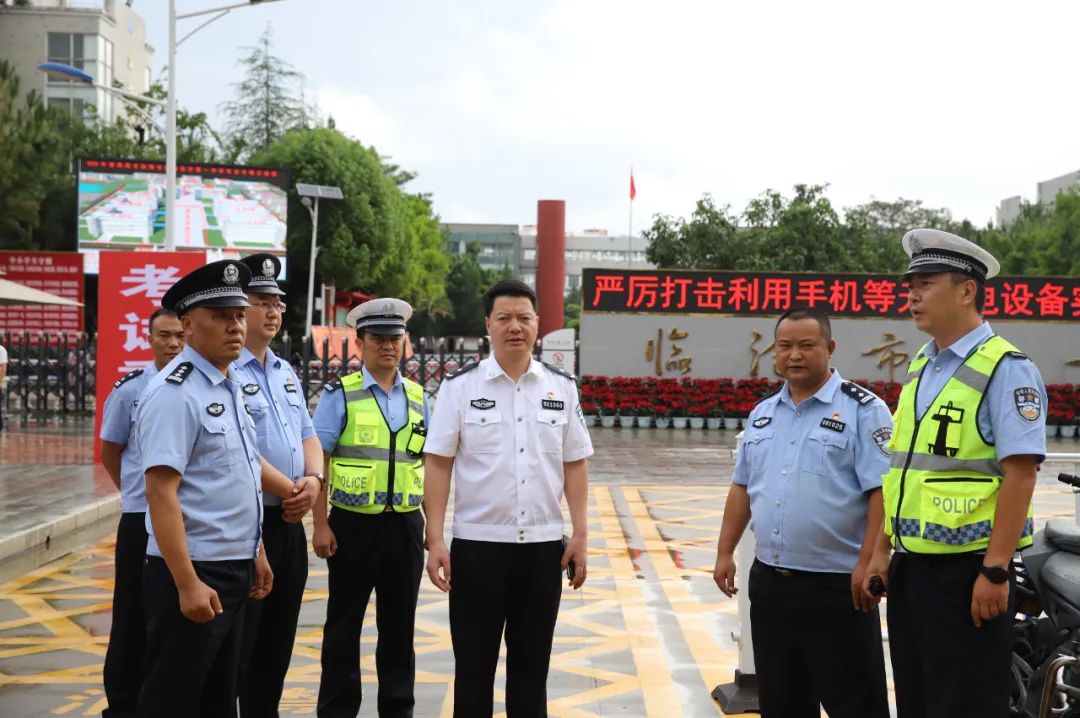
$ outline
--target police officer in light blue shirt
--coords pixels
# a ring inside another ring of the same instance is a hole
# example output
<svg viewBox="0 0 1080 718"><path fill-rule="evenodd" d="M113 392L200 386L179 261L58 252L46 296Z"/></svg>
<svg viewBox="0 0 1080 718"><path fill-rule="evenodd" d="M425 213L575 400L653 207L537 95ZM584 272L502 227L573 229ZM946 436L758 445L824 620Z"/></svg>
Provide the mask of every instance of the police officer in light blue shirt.
<svg viewBox="0 0 1080 718"><path fill-rule="evenodd" d="M752 631L760 708L763 718L818 718L822 705L830 718L889 718L879 614L874 600L862 591L862 576L881 529L883 510L880 495L883 475L889 467L888 445L893 425L887 405L870 392L843 379L829 364L835 345L828 316L816 310L793 308L780 317L775 329L775 365L786 381L778 392L760 402L749 416L725 508L713 578L728 597L736 593L734 550L752 515L756 558L748 576Z"/></svg>
<svg viewBox="0 0 1080 718"><path fill-rule="evenodd" d="M164 295L161 305L178 313L189 341L184 350L147 383L136 414L137 439L146 481L149 538L143 576L147 619L146 671L139 702L139 715L154 718L234 715L244 611L249 594L264 598L272 586L272 574L264 554L259 552L263 488L288 498L299 497L306 487L292 482L259 456L255 428L239 381L231 367L243 348L246 329L246 285L251 272L240 262L227 260L203 266L182 278Z"/></svg>
<svg viewBox="0 0 1080 718"><path fill-rule="evenodd" d="M103 712L103 718L118 718L135 715L142 680L146 638L146 624L143 606L142 572L148 537L145 527L146 503L142 465L134 430L133 418L140 394L149 380L181 351L184 345L184 330L175 312L161 308L152 313L148 323L148 342L155 358L147 367L132 371L116 382L103 407L100 433L102 464L121 493L121 516L116 535L114 567L115 573L111 628L103 672L103 681L108 706Z"/></svg>
<svg viewBox="0 0 1080 718"><path fill-rule="evenodd" d="M307 409L303 388L290 363L275 355L269 345L281 328L285 295L276 282L282 265L278 257L260 252L241 259L251 272L246 295L251 306L246 310L247 328L245 346L234 366L244 398L254 420L259 451L269 463L294 481L308 475L318 480L308 483L312 502L319 493L322 476L322 452ZM239 702L241 718L276 716L290 660L308 571L307 540L299 509L289 510L289 506L303 502L293 499L286 501L270 493L264 493L263 542L274 579L274 590L263 600L250 599L245 614L244 656L241 662Z"/></svg>

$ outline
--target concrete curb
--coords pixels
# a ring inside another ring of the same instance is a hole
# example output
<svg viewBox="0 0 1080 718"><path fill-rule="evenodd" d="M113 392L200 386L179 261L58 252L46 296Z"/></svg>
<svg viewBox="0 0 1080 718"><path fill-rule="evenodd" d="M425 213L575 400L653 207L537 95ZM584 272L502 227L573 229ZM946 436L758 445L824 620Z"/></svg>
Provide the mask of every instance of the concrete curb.
<svg viewBox="0 0 1080 718"><path fill-rule="evenodd" d="M0 539L0 562L44 545L47 540L51 542L63 536L120 513L120 495L116 495L102 499L64 515Z"/></svg>

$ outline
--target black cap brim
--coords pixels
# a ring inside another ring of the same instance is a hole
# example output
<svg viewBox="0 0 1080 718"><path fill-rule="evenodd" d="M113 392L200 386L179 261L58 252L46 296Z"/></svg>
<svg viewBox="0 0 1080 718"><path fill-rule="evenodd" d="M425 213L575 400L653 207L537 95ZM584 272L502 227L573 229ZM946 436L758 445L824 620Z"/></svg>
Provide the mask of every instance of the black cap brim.
<svg viewBox="0 0 1080 718"><path fill-rule="evenodd" d="M241 307L246 308L252 305L243 297L229 296L209 299L199 302L185 308L184 311L188 311L192 309L201 307L212 308L220 308Z"/></svg>
<svg viewBox="0 0 1080 718"><path fill-rule="evenodd" d="M963 271L952 265L942 264L928 263L913 268L909 268L901 277L901 281L906 281L911 277L915 275L937 274L948 273L962 274L982 283L985 279L973 273Z"/></svg>
<svg viewBox="0 0 1080 718"><path fill-rule="evenodd" d="M371 325L358 328L357 330L379 335L402 335L406 333L405 328L400 326L384 325Z"/></svg>
<svg viewBox="0 0 1080 718"><path fill-rule="evenodd" d="M246 289L247 293L258 294L270 294L282 296L286 296L286 292L282 290L276 285L272 286L268 285L264 286L254 286L249 283L248 287Z"/></svg>

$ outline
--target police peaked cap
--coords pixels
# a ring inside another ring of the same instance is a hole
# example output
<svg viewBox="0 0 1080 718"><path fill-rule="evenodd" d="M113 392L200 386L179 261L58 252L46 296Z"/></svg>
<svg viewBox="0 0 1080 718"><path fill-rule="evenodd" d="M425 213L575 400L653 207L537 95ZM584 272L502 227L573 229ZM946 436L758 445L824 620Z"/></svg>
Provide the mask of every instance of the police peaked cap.
<svg viewBox="0 0 1080 718"><path fill-rule="evenodd" d="M966 275L982 283L998 274L1000 270L999 262L986 250L970 241L956 235L938 229L920 228L911 230L904 234L902 242L905 251L911 259L905 277L916 274L933 274L947 272L954 272Z"/></svg>
<svg viewBox="0 0 1080 718"><path fill-rule="evenodd" d="M239 261L250 270L251 276L247 286L247 292L254 293L283 295L287 294L278 286L277 278L281 269L281 262L279 258L269 253L258 253L244 257Z"/></svg>
<svg viewBox="0 0 1080 718"><path fill-rule="evenodd" d="M248 307L246 288L250 279L250 269L238 260L222 260L205 265L190 272L175 283L165 294L161 301L162 307L180 314L197 307Z"/></svg>

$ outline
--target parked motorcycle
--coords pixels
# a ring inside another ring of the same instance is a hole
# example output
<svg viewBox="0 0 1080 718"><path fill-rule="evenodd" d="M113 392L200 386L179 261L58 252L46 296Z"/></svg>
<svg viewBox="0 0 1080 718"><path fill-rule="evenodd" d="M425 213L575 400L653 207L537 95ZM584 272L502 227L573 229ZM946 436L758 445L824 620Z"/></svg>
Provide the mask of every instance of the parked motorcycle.
<svg viewBox="0 0 1080 718"><path fill-rule="evenodd" d="M1047 522L1044 529L1033 536L1033 544L1013 559L1013 566L1016 576L1016 608L1012 659L1013 687L1011 697L1011 715L1026 718L1080 718L1080 527L1074 521L1055 519ZM1058 480L1080 491L1080 476L1060 473Z"/></svg>

